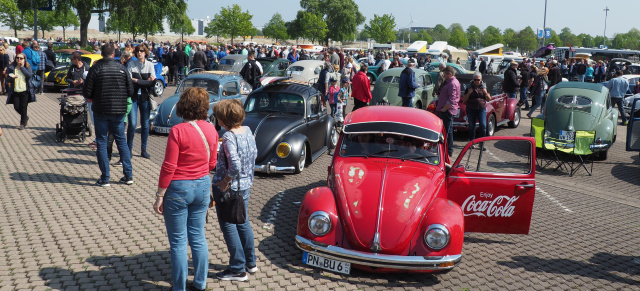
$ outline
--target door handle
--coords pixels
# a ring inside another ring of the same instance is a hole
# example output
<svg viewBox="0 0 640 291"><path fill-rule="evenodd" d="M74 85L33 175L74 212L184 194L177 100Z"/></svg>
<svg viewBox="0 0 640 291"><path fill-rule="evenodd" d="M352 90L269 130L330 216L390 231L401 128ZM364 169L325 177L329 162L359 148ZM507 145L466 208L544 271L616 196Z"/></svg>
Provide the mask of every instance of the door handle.
<svg viewBox="0 0 640 291"><path fill-rule="evenodd" d="M516 184L516 189L519 190L524 190L526 188L534 188L535 186L535 184L532 184L525 183L517 185Z"/></svg>

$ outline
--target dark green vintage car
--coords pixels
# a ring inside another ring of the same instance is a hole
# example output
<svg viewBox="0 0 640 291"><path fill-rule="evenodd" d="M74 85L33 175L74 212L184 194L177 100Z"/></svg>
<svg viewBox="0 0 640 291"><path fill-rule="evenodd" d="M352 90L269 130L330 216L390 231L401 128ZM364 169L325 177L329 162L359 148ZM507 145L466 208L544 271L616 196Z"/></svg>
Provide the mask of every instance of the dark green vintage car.
<svg viewBox="0 0 640 291"><path fill-rule="evenodd" d="M381 73L375 85L372 94L371 104L382 105L387 105L402 106L402 98L398 96L400 75L405 68L394 68ZM414 69L416 82L420 87L415 90L415 95L412 101L413 106L420 109L425 109L433 100L432 94L434 87L432 80L428 72L420 69Z"/></svg>
<svg viewBox="0 0 640 291"><path fill-rule="evenodd" d="M603 85L584 82L562 82L550 88L543 113L535 118L544 120L544 131L540 133L545 143L550 142L557 148L570 149L575 148L579 143L577 137L589 136L587 148L601 160L606 160L608 150L616 140L617 130L618 110L614 108L607 88Z"/></svg>

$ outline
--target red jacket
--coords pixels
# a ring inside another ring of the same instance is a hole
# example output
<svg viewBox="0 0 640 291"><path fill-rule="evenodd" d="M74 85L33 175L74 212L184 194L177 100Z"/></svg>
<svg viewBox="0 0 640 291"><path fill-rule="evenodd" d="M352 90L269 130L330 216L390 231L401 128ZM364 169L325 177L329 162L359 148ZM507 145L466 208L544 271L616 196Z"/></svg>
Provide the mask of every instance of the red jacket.
<svg viewBox="0 0 640 291"><path fill-rule="evenodd" d="M369 79L365 73L360 71L353 77L352 84L352 90L353 88L352 96L360 101L368 103L372 100L372 96L371 92Z"/></svg>

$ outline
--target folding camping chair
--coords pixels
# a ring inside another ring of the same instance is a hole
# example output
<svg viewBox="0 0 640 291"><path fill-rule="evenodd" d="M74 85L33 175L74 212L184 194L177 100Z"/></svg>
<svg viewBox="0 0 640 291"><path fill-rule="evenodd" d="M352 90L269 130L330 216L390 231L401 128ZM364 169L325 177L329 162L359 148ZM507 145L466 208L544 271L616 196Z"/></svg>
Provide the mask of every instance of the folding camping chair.
<svg viewBox="0 0 640 291"><path fill-rule="evenodd" d="M590 147L590 145L595 143L595 131L576 131L575 136L573 140L562 140L544 136L544 148L547 150L552 151L557 159L558 168L566 166L571 178L578 170L583 169L591 176L593 169L593 153ZM590 168L587 168L587 164L590 164ZM558 155L562 153L562 158Z"/></svg>
<svg viewBox="0 0 640 291"><path fill-rule="evenodd" d="M535 140L536 150L536 167L542 169L543 169L553 164L557 165L554 171L564 166L560 160L556 152L554 147L545 143L545 124L543 119L533 118L531 125L531 136L533 136Z"/></svg>

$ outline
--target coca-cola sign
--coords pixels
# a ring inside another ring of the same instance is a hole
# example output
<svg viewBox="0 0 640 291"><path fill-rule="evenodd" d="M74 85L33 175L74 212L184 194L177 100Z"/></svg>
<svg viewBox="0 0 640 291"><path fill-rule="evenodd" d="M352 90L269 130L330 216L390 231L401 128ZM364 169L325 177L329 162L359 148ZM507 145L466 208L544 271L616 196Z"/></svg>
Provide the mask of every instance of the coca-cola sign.
<svg viewBox="0 0 640 291"><path fill-rule="evenodd" d="M479 200L476 200L476 195L469 196L462 205L463 215L468 216L495 217L512 217L515 208L512 204L520 197L498 196L493 199L493 194L481 192Z"/></svg>

